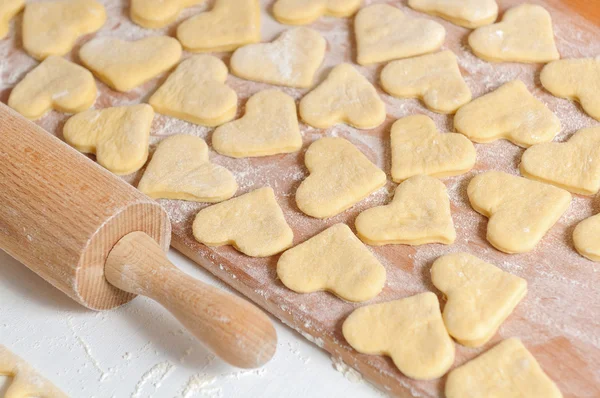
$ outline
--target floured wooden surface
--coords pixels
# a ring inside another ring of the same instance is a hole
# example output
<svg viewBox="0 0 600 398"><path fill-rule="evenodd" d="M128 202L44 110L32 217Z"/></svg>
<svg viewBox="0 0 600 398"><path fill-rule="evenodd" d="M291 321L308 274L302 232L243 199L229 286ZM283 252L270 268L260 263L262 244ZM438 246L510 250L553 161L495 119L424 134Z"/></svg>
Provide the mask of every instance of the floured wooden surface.
<svg viewBox="0 0 600 398"><path fill-rule="evenodd" d="M507 337L520 337L566 397L600 397L600 267L578 255L574 249L571 236L577 222L600 211L600 199L575 196L570 208L532 253L508 256L492 248L485 239L487 219L473 211L466 196L466 186L475 173L492 169L518 174L518 164L523 150L505 141L476 145L478 157L474 171L462 176L443 179L449 191L457 237L454 245L397 246L370 247L386 268L388 279L383 292L369 303L387 301L430 290L440 294L431 283L428 269L438 256L451 252L466 251L528 280L528 294L500 329L498 334L483 349L470 349L457 345L456 367ZM401 375L388 358L356 354L345 342L341 333L341 323L353 309L364 304L350 304L328 293L298 294L289 291L276 278L275 268L278 256L257 260L241 254L230 247L208 248L196 242L191 235L193 216L206 204L161 200L173 223L173 245L187 255L321 346L362 372L365 377L398 396L438 397L443 395L444 378L431 382L413 381ZM340 124L324 131L301 125L305 145L299 153L251 159L231 159L211 151L211 161L226 167L234 173L240 187L238 195L268 184L273 188L295 234L294 243L298 244L335 223L345 222L353 228L356 215L365 208L388 203L397 184L391 182L350 210L328 220L313 219L299 212L294 201L295 190L307 174L303 162L304 152L310 143L323 136L341 136L351 141L390 176L389 128L397 118L421 112L432 117L440 131L452 130L452 117L428 112L418 100L399 100L386 95L377 87L386 104L388 119L377 129L362 132ZM522 79L534 94L559 116L563 128L556 140L565 141L578 129L599 124L585 115L578 104L552 97L539 84L540 65L508 64L489 64L473 56L466 45L467 30L433 17L444 26L448 34L443 49L451 49L459 57L459 65L475 98L513 79ZM532 1L545 5L552 15L558 49L563 58L600 56L600 29L575 14L557 0ZM323 18L310 26L322 33L328 43L326 58L317 75L317 81L322 81L332 67L344 61L355 61L352 19ZM6 103L11 88L37 63L21 50L20 27L21 13L12 24L8 39L0 41L0 100ZM138 27L129 20L128 0L103 0L109 17L105 25L96 35L134 39L157 34L174 34L176 23L163 30L149 30ZM129 93L116 93L97 81L100 92L95 108L144 102L166 78L166 74ZM153 145L166 136L177 133L194 134L210 141L212 130L157 114L153 126ZM251 95L272 85L248 82L230 75L227 82L240 97L238 115L243 114L245 101ZM270 41L288 27L276 23L269 14L273 1L263 1L262 30L263 41ZM67 115L53 112L37 122L44 128L60 137ZM356 67L376 84L383 64L369 67ZM183 11L179 21L212 6L210 2ZM307 90L280 88L299 100ZM521 0L499 0L502 12ZM427 17L408 8L404 0L399 7L409 15ZM82 38L70 58L76 60L77 48L92 36ZM136 185L139 173L126 179ZM218 54L228 64L230 54ZM380 2L366 0L365 5Z"/></svg>

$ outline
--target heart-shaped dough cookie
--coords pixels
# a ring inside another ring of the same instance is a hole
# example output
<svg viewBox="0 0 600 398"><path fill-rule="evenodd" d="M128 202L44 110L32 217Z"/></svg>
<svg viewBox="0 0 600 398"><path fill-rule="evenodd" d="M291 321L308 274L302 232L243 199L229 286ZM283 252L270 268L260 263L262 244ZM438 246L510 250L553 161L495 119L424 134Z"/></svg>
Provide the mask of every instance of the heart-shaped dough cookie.
<svg viewBox="0 0 600 398"><path fill-rule="evenodd" d="M451 133L440 134L437 130L435 124L432 119L424 115L414 115L397 120L392 126L391 133L392 177L395 182L400 182L410 177L422 174L438 177L454 176L468 172L474 165L476 161L476 154L475 149L471 141L461 134Z"/></svg>
<svg viewBox="0 0 600 398"><path fill-rule="evenodd" d="M493 23L496 19L498 14L498 6L495 0L409 0L408 3L411 8L436 16L443 18L457 25L469 28L475 28Z"/></svg>
<svg viewBox="0 0 600 398"><path fill-rule="evenodd" d="M199 3L204 0L171 0L167 1L163 0L131 0L130 7L130 16L133 22L143 27L150 28L161 28L175 21L183 9Z"/></svg>
<svg viewBox="0 0 600 398"><path fill-rule="evenodd" d="M529 398L562 398L562 394L553 382L543 371L535 359L517 338L512 338L503 341L483 354L450 372L445 385L445 397L450 398L463 398L467 397L480 398L510 398L514 397Z"/></svg>
<svg viewBox="0 0 600 398"><path fill-rule="evenodd" d="M399 98L419 98L423 100L427 108L435 112L447 114L455 113L458 108L471 101L472 95L460 72L456 56L451 51L447 50L438 53L425 55L409 59L394 61L385 66L381 73L380 79L383 89L390 94Z"/></svg>
<svg viewBox="0 0 600 398"><path fill-rule="evenodd" d="M237 184L232 173L225 168L211 163L208 157L208 147L202 138L189 135L179 134L167 138L160 143L146 169L143 176L138 185L139 190L153 198L177 199L201 202L219 202L231 198L237 190Z"/></svg>
<svg viewBox="0 0 600 398"><path fill-rule="evenodd" d="M0 4L0 40L4 39L8 33L9 29L9 24L10 20L24 8L25 4L25 0L3 0Z"/></svg>
<svg viewBox="0 0 600 398"><path fill-rule="evenodd" d="M304 88L310 87L313 83L314 75L321 64L325 55L326 41L317 31L307 28L295 28L283 32L277 39L270 43L249 44L236 50L233 54L230 63L231 70L233 74L244 79L291 87Z"/></svg>
<svg viewBox="0 0 600 398"><path fill-rule="evenodd" d="M573 239L576 250L583 256L593 261L600 262L600 214L597 214L582 221L577 225L573 233Z"/></svg>
<svg viewBox="0 0 600 398"><path fill-rule="evenodd" d="M198 52L209 52L232 51L243 45L259 42L261 38L260 31L260 5L259 0L218 0L211 11L198 14L180 24L177 29L177 38L187 51Z"/></svg>
<svg viewBox="0 0 600 398"><path fill-rule="evenodd" d="M385 105L371 83L350 64L340 64L333 69L321 84L302 98L299 105L299 112L302 120L313 127L322 128L327 128L339 123L345 123L360 129L369 129L377 127L385 120L386 114Z"/></svg>
<svg viewBox="0 0 600 398"><path fill-rule="evenodd" d="M334 216L344 211L368 196L373 192L386 184L386 174L374 165L367 157L348 141L342 138L325 137L318 140L309 147L305 155L305 164L310 174L300 185L296 192L296 202L300 210L310 216L318 218L326 218Z"/></svg>
<svg viewBox="0 0 600 398"><path fill-rule="evenodd" d="M524 83L519 80L514 80L503 85L494 91L476 99L460 108L454 118L454 126L457 131L465 135L474 142L486 143L501 139L506 139L522 147L526 147L543 142L550 142L560 130L561 126L560 121L543 103L531 95Z"/></svg>
<svg viewBox="0 0 600 398"><path fill-rule="evenodd" d="M600 58L590 58L586 59L576 59L560 60L549 63L542 70L540 77L541 82L545 89L554 95L560 97L575 100L580 102L585 112L594 118L600 121Z"/></svg>
<svg viewBox="0 0 600 398"><path fill-rule="evenodd" d="M277 0L273 7L273 14L278 21L285 24L299 25L308 24L323 16L348 17L354 14L360 7L362 0Z"/></svg>
<svg viewBox="0 0 600 398"><path fill-rule="evenodd" d="M272 188L265 187L201 210L197 215L193 224L193 234L196 240L209 246L233 245L239 251L249 256L256 257L267 257L278 253L290 247L293 241L293 232L286 222L282 211L277 202Z"/></svg>
<svg viewBox="0 0 600 398"><path fill-rule="evenodd" d="M550 185L501 172L489 171L475 176L469 183L467 191L470 202L474 210L489 218L487 229L487 240L497 249L506 253L521 253L533 250L535 246L568 208L572 197L567 191Z"/></svg>
<svg viewBox="0 0 600 398"><path fill-rule="evenodd" d="M114 173L120 175L130 174L140 169L146 162L148 155L149 139L152 121L154 117L154 112L151 106L144 104L109 108L98 110L89 110L78 114L70 118L66 123L63 129L64 140L81 152L95 154L98 163Z"/></svg>
<svg viewBox="0 0 600 398"><path fill-rule="evenodd" d="M522 156L520 167L521 173L526 177L555 185L572 192L584 195L592 195L600 191L600 127L579 130L566 143L544 143L535 145L527 149Z"/></svg>
<svg viewBox="0 0 600 398"><path fill-rule="evenodd" d="M93 39L81 47L79 54L82 63L87 67L101 80L115 90L125 92L133 89L152 79L162 73L172 68L180 59L182 51L181 46L177 40L167 36L155 36L133 41L125 41L112 37L104 37Z"/></svg>
<svg viewBox="0 0 600 398"><path fill-rule="evenodd" d="M355 222L357 233L361 240L371 245L401 244L414 245L420 245L430 243L439 243L450 244L454 242L456 235L451 214L449 198L444 184L435 178L423 175L419 175L410 178L397 187L395 193L393 201L389 204L368 209L359 214Z"/></svg>
<svg viewBox="0 0 600 398"><path fill-rule="evenodd" d="M376 4L361 9L356 16L354 26L357 45L357 62L362 65L389 61L394 59L411 57L434 51L440 48L445 38L445 30L442 25L427 19L409 17L397 8L387 4Z"/></svg>
<svg viewBox="0 0 600 398"><path fill-rule="evenodd" d="M72 49L76 41L80 36L94 32L101 28L106 20L106 13L103 5L94 0L56 0L40 2L29 2L24 11L22 36L24 49L32 56L38 60L42 60L51 55L65 55Z"/></svg>
<svg viewBox="0 0 600 398"><path fill-rule="evenodd" d="M530 4L523 4L512 8L505 12L501 22L478 28L469 35L468 42L475 55L482 59L493 62L545 63L560 58L554 39L551 16L545 9L538 5Z"/></svg>
<svg viewBox="0 0 600 398"><path fill-rule="evenodd" d="M444 322L449 334L457 340L460 344L471 347L478 347L483 345L491 339L500 326L526 294L527 290L527 282L523 279L502 270L468 253L453 253L438 258L433 264L431 271L432 282L447 298L447 302L444 308L443 316Z"/></svg>
<svg viewBox="0 0 600 398"><path fill-rule="evenodd" d="M237 110L237 94L225 84L228 73L227 68L223 62L214 56L206 55L197 55L184 60L152 96L148 101L157 112L184 120L192 123L209 126L216 126L233 119Z"/></svg>
<svg viewBox="0 0 600 398"><path fill-rule="evenodd" d="M453 364L455 353L455 345L446 330L441 315L437 296L430 291L395 301L365 306L357 309L344 321L342 329L344 337L353 348L359 352L365 354L387 355L391 357L394 363L402 373L411 378L421 380L426 380L438 378L444 375Z"/></svg>
<svg viewBox="0 0 600 398"><path fill-rule="evenodd" d="M95 81L91 73L84 68L57 56L52 56L47 58L40 64L26 75L12 90L8 100L8 105L29 119L37 119L41 117L47 112L52 109L68 113L76 113L87 109L92 106L96 98L97 90Z"/></svg>
<svg viewBox="0 0 600 398"><path fill-rule="evenodd" d="M264 90L252 96L246 103L246 113L242 118L225 124L215 130L212 137L212 144L215 150L224 155L234 157L248 157L265 156L298 151L302 145L302 137L300 133L297 117L296 106L293 98L279 90Z"/></svg>
<svg viewBox="0 0 600 398"><path fill-rule="evenodd" d="M317 235L283 253L280 258L277 265L277 274L282 283L290 289L299 293L308 293L327 290L346 300L357 302L369 300L379 294L383 288L386 278L386 271L376 258L352 232L346 224L336 224Z"/></svg>

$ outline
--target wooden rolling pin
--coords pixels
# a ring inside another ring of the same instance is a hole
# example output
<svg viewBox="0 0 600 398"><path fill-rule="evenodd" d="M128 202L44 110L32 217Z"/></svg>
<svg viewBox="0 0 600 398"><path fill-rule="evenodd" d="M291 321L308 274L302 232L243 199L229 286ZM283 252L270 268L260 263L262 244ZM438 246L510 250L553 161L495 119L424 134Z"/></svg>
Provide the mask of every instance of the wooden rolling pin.
<svg viewBox="0 0 600 398"><path fill-rule="evenodd" d="M255 306L242 299L194 279L171 264L165 254L170 242L170 224L167 214L157 203L47 132L0 103L0 248L81 304L95 310L111 309L129 301L139 294L152 298L166 308L192 333L221 358L233 365L244 368L260 367L272 357L276 348L276 334L270 319Z"/></svg>

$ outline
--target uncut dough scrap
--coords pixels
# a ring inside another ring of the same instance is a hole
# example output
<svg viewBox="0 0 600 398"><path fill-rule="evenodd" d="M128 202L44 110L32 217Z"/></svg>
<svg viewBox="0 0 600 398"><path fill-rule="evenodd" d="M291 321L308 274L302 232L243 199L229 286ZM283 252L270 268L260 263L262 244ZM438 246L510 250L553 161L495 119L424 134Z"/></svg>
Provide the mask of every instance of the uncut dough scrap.
<svg viewBox="0 0 600 398"><path fill-rule="evenodd" d="M171 0L167 1L163 0L131 0L130 7L130 16L133 22L145 28L161 28L175 21L181 11L185 8L201 3L204 0Z"/></svg>
<svg viewBox="0 0 600 398"><path fill-rule="evenodd" d="M284 285L290 289L299 293L308 293L325 290L329 291L346 300L357 302L369 300L380 293L385 283L386 277L386 271L376 258L352 232L346 224L336 224L331 227L283 253L280 258L277 265L277 275Z"/></svg>
<svg viewBox="0 0 600 398"><path fill-rule="evenodd" d="M241 252L251 257L264 257L276 254L290 247L293 240L293 232L286 222L282 211L277 202L272 188L264 187L243 195L203 209L198 213L193 224L193 234L196 240L210 246L232 245Z"/></svg>
<svg viewBox="0 0 600 398"><path fill-rule="evenodd" d="M408 4L413 9L443 18L455 24L468 28L475 28L493 23L496 19L498 14L498 6L495 0L409 0Z"/></svg>
<svg viewBox="0 0 600 398"><path fill-rule="evenodd" d="M574 230L573 235L574 244L577 251L583 256L593 261L600 262L600 214L587 218L579 223Z"/></svg>
<svg viewBox="0 0 600 398"><path fill-rule="evenodd" d="M278 21L285 24L300 25L308 24L323 16L346 17L350 16L358 10L363 0L277 0L273 6L273 15Z"/></svg>
<svg viewBox="0 0 600 398"><path fill-rule="evenodd" d="M9 31L9 24L11 19L16 15L24 8L25 4L25 0L3 0L0 4L0 40L4 39L7 35Z"/></svg>
<svg viewBox="0 0 600 398"><path fill-rule="evenodd" d="M446 330L441 315L437 296L430 291L394 301L364 306L355 310L344 322L342 328L344 337L351 346L360 353L390 356L395 364L402 373L411 378L419 380L428 380L438 378L444 375L452 365L455 357L455 345Z"/></svg>

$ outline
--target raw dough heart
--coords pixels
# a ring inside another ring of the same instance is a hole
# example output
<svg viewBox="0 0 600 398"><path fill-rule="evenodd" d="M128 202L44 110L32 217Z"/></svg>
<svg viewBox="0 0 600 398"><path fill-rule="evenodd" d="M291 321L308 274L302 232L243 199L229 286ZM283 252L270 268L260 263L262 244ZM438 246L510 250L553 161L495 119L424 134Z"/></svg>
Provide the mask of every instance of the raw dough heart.
<svg viewBox="0 0 600 398"><path fill-rule="evenodd" d="M76 41L80 36L94 32L100 29L106 20L106 13L103 5L94 0L54 0L56 1L32 2L28 3L24 11L22 36L24 49L32 56L38 60L42 60L51 55L65 55L72 49Z"/></svg>
<svg viewBox="0 0 600 398"><path fill-rule="evenodd" d="M399 244L418 245L430 243L439 243L450 244L454 242L456 235L450 209L450 203L445 185L435 178L423 175L411 177L396 188L393 201L389 204L368 209L359 214L355 222L358 236L365 242L371 245Z"/></svg>
<svg viewBox="0 0 600 398"><path fill-rule="evenodd" d="M318 140L309 147L305 155L305 164L310 174L300 185L296 192L296 202L300 210L310 216L318 218L326 218L334 216L353 206L376 190L385 185L386 181L386 174L374 165L367 157L348 141L342 138L325 137Z"/></svg>
<svg viewBox="0 0 600 398"><path fill-rule="evenodd" d="M260 5L259 0L218 0L211 11L198 14L180 24L177 29L177 38L187 51L198 52L210 52L231 51L249 43L255 43L260 41Z"/></svg>
<svg viewBox="0 0 600 398"><path fill-rule="evenodd" d="M553 382L543 371L535 359L517 338L511 338L503 341L485 353L450 372L446 381L445 394L446 398L463 398L467 397L474 398L562 398L562 394Z"/></svg>
<svg viewBox="0 0 600 398"><path fill-rule="evenodd" d="M215 150L224 155L234 157L248 157L265 156L298 151L302 145L302 137L299 129L295 102L293 98L279 90L264 90L252 96L246 103L246 113L242 118L222 125L215 130L212 137L212 144Z"/></svg>
<svg viewBox="0 0 600 398"><path fill-rule="evenodd" d="M473 178L469 184L467 191L470 202L474 210L489 218L487 229L487 240L499 250L508 253L521 253L531 251L568 208L572 197L568 192L553 186L504 173L495 171L488 171Z"/></svg>
<svg viewBox="0 0 600 398"><path fill-rule="evenodd" d="M579 130L566 143L557 143L553 142L534 145L525 151L521 159L520 172L526 177L555 185L572 192L584 195L592 195L600 191L600 127Z"/></svg>
<svg viewBox="0 0 600 398"><path fill-rule="evenodd" d="M538 5L530 4L523 4L512 8L505 12L501 22L478 28L469 35L468 42L473 51L478 57L491 62L508 62L545 63L560 58L554 40L551 16L545 9Z"/></svg>
<svg viewBox="0 0 600 398"><path fill-rule="evenodd" d="M426 380L438 378L444 375L453 364L455 353L455 345L444 327L437 296L430 291L395 301L365 306L357 309L344 321L342 329L344 337L353 348L362 354L373 354L390 356L395 364L402 373L411 378L421 380Z"/></svg>
<svg viewBox="0 0 600 398"><path fill-rule="evenodd" d="M138 186L139 190L153 198L177 199L201 202L219 202L231 198L237 190L237 184L233 175L226 168L210 163L208 156L208 147L202 139L194 136L179 134L165 139L159 145L151 159Z"/></svg>
<svg viewBox="0 0 600 398"><path fill-rule="evenodd" d="M230 66L233 74L244 79L291 87L305 88L312 86L315 73L323 61L326 47L326 41L317 31L307 28L295 28L283 32L277 39L270 43L249 44L236 50L233 54L230 62Z"/></svg>
<svg viewBox="0 0 600 398"><path fill-rule="evenodd" d="M24 8L25 4L25 0L3 0L0 4L0 40L4 39L8 33L9 29L9 24L10 20Z"/></svg>
<svg viewBox="0 0 600 398"><path fill-rule="evenodd" d="M474 165L476 161L476 154L474 146L464 135L453 133L440 134L437 130L434 121L425 115L415 115L400 119L392 125L391 134L391 151L392 163L391 172L394 182L400 182L410 177L422 174L438 177L454 176L468 172Z"/></svg>
<svg viewBox="0 0 600 398"><path fill-rule="evenodd" d="M459 69L456 57L451 51L447 50L438 53L425 55L409 59L394 61L385 66L381 73L380 81L384 90L395 97L402 98L419 98L423 100L427 108L435 112L447 114L455 113L458 108L472 100L471 92L464 80Z"/></svg>
<svg viewBox="0 0 600 398"><path fill-rule="evenodd" d="M96 98L97 90L95 81L91 73L84 68L57 56L51 56L46 59L23 78L12 90L8 100L8 105L29 119L37 119L41 117L47 112L52 109L68 113L80 112L92 106Z"/></svg>
<svg viewBox="0 0 600 398"><path fill-rule="evenodd" d="M514 80L503 85L494 91L476 99L460 108L457 112L454 119L454 126L457 131L465 135L473 141L481 143L486 143L501 139L506 139L524 148L538 143L551 141L560 130L561 126L560 121L543 103L530 94L524 83L519 80Z"/></svg>
<svg viewBox="0 0 600 398"><path fill-rule="evenodd" d="M555 96L572 99L580 102L585 112L594 118L600 121L600 58L592 58L588 59L573 59L554 61L544 67L540 75L540 79L543 86Z"/></svg>
<svg viewBox="0 0 600 398"><path fill-rule="evenodd" d="M597 214L582 221L577 225L573 233L574 244L577 251L583 256L593 261L600 261L600 214Z"/></svg>
<svg viewBox="0 0 600 398"><path fill-rule="evenodd" d="M360 129L368 129L377 127L385 120L386 114L385 105L371 83L350 64L340 64L333 69L321 84L301 99L299 107L300 115L304 122L314 127L321 128L327 128L338 123L345 123Z"/></svg>
<svg viewBox="0 0 600 398"><path fill-rule="evenodd" d="M206 55L197 55L184 60L152 96L149 101L157 112L184 120L192 123L209 126L216 126L233 119L237 110L237 94L225 84L228 73L227 68L223 62L214 56Z"/></svg>
<svg viewBox="0 0 600 398"><path fill-rule="evenodd" d="M527 292L527 282L523 279L502 270L468 253L453 253L438 258L433 264L431 271L432 282L447 298L447 302L444 308L443 317L445 325L450 335L456 339L460 344L471 347L478 347L483 345L491 339L499 327L511 313Z"/></svg>
<svg viewBox="0 0 600 398"><path fill-rule="evenodd" d="M411 8L420 11L443 18L457 25L469 28L474 28L492 23L496 20L498 13L498 7L495 0L409 0L408 3Z"/></svg>
<svg viewBox="0 0 600 398"><path fill-rule="evenodd" d="M42 398L67 398L69 397L40 374L21 358L11 352L4 346L0 344L0 375L12 377L12 381L6 390L3 389L5 398L35 397Z"/></svg>
<svg viewBox="0 0 600 398"><path fill-rule="evenodd" d="M279 278L289 289L301 293L308 293L325 290L333 293L346 300L357 302L369 300L379 294L383 288L386 278L386 271L376 258L352 232L346 224L336 224L331 227L282 254L277 265L277 273Z"/></svg>
<svg viewBox="0 0 600 398"><path fill-rule="evenodd" d="M293 241L293 232L286 222L282 211L277 202L272 188L265 187L201 210L197 215L193 224L193 234L196 240L210 246L232 245L241 252L251 257L267 257L278 253L290 247Z"/></svg>
<svg viewBox="0 0 600 398"><path fill-rule="evenodd" d="M120 175L130 174L140 169L146 162L148 155L149 138L154 112L151 106L144 104L109 108L98 110L91 110L80 113L70 118L66 123L63 129L64 140L81 152L95 154L98 163L114 173Z"/></svg>
<svg viewBox="0 0 600 398"><path fill-rule="evenodd" d="M82 63L86 66L101 80L115 90L125 92L133 89L152 79L158 75L172 68L179 61L182 52L181 46L177 40L164 36L154 36L130 42L111 37L97 38L88 42L81 47L79 54Z"/></svg>
<svg viewBox="0 0 600 398"><path fill-rule="evenodd" d="M130 16L133 22L145 28L161 28L175 21L183 9L199 3L204 0L171 0L167 1L163 0L131 0L130 7Z"/></svg>
<svg viewBox="0 0 600 398"><path fill-rule="evenodd" d="M394 59L410 57L434 51L441 47L445 38L445 30L442 25L428 19L414 18L407 16L396 7L386 4L375 4L362 9L356 15L354 27L357 46L357 60L359 64L364 65L388 61Z"/></svg>
<svg viewBox="0 0 600 398"><path fill-rule="evenodd" d="M273 7L273 14L278 21L285 24L299 25L308 24L323 16L348 17L354 14L360 7L362 0L277 0Z"/></svg>

